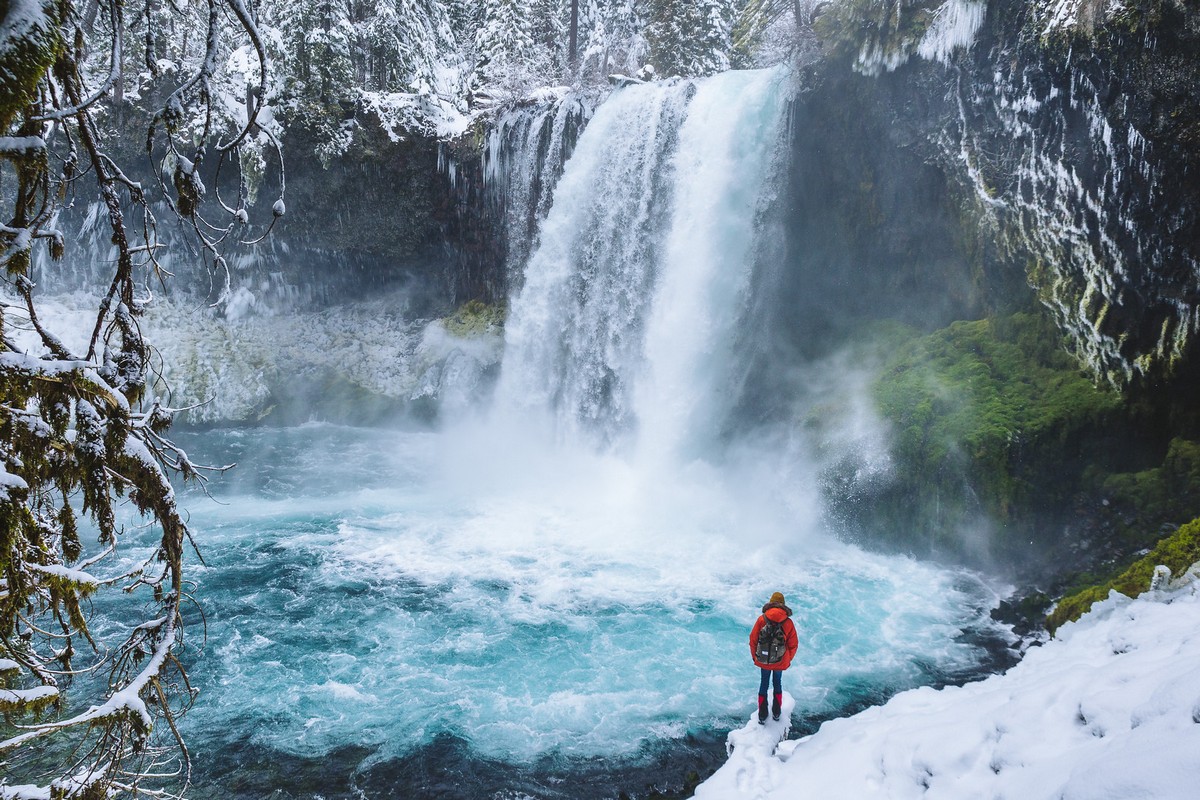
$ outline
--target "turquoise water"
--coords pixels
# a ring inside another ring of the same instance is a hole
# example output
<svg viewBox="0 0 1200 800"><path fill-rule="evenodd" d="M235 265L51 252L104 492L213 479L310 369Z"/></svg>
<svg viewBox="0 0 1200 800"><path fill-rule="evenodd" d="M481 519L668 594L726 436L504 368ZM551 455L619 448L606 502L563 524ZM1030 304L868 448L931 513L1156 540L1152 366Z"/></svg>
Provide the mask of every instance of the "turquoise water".
<svg viewBox="0 0 1200 800"><path fill-rule="evenodd" d="M478 451L472 436L309 425L292 429L212 432L182 436L197 461L240 463L210 486L214 499L188 493L191 524L207 565L191 568L208 640L186 658L200 694L183 727L196 754L197 796L341 796L500 796L569 797L593 780L596 797L614 793L629 781L679 783L686 769L712 769L720 759L722 734L749 715L758 683L745 639L759 607L772 590L786 592L801 632L801 650L783 685L797 697L797 721L821 719L911 686L964 679L985 666L986 651L971 641L997 635L986 615L994 595L974 576L856 550L807 531L759 533L739 524L738 496L706 481L718 473L679 474L648 490L620 462L550 451L537 455ZM203 627L193 618L188 641L195 646Z"/></svg>

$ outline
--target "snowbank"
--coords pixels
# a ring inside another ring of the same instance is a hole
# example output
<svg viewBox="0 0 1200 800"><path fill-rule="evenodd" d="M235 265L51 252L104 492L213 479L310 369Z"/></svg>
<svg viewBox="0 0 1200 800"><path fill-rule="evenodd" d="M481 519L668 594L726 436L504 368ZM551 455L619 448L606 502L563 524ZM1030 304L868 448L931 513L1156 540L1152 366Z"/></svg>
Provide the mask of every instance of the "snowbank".
<svg viewBox="0 0 1200 800"><path fill-rule="evenodd" d="M729 761L695 792L703 800L734 798L917 798L974 798L1128 800L1135 797L1168 800L1195 798L1200 781L1200 624L1200 587L1191 581L1179 589L1151 591L1134 601L1115 593L1079 621L1062 627L1054 640L1034 649L1010 672L958 688L912 690L854 716L825 723L815 735L775 745L767 738L756 747L732 747ZM734 731L729 741L744 737L743 731Z"/></svg>

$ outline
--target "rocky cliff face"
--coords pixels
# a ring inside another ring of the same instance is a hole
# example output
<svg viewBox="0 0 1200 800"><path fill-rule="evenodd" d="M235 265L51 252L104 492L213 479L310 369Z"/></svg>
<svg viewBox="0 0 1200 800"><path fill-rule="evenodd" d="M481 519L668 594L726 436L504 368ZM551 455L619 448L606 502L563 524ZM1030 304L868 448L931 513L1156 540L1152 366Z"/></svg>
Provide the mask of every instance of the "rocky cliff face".
<svg viewBox="0 0 1200 800"><path fill-rule="evenodd" d="M995 0L991 3L849 0L828 7L814 25L823 53L805 69L797 128L797 248L842 252L862 272L851 294L861 306L870 298L936 297L933 318L1022 304L1021 287L1026 285L1068 335L1071 346L1095 377L1120 386L1170 377L1183 369L1200 322L1200 179L1200 95L1200 14L1193 5L1157 0L1127 2ZM817 260L808 277L847 273Z"/></svg>
<svg viewBox="0 0 1200 800"><path fill-rule="evenodd" d="M355 145L326 164L304 156L289 163L289 193L302 199L277 234L293 251L318 253L317 261L343 260L337 269L347 287L405 284L422 287L433 303L454 308L473 300L502 306L520 275L536 239L537 225L549 210L554 188L581 129L591 114L591 103L580 95L549 93L542 102L529 102L478 118L467 132L451 141L438 142L422 134L406 134L394 141L374 119L366 119L355 131ZM310 153L316 147L303 130L295 130L287 143L292 154Z"/></svg>
<svg viewBox="0 0 1200 800"><path fill-rule="evenodd" d="M1085 2L996 4L966 67L969 82L958 87L959 127L947 144L958 143L959 178L965 174L980 219L993 224L1007 264L1024 267L1025 275L1094 374L1118 385L1170 376L1190 353L1200 320L1200 180L1200 99L1193 88L1200 83L1200 15L1193 5L1137 0L1126 5Z"/></svg>
<svg viewBox="0 0 1200 800"><path fill-rule="evenodd" d="M785 270L776 326L793 351L812 359L874 335L881 321L900 322L931 338L885 337L884 375L872 391L893 429L893 476L874 474L854 457L828 475L834 510L852 531L906 550L987 561L986 550L1025 571L1036 562L1088 567L1152 543L1167 528L1200 513L1194 502L1144 502L1159 473L1182 474L1170 457L1200 435L1196 411L1198 375L1195 340L1200 306L1200 94L1200 9L1180 3L1135 0L1125 3L940 0L846 0L825 6L812 25L814 43L799 68ZM1073 382L1076 363L1100 390L1116 389L1119 402ZM991 327L938 329L986 316L997 321ZM960 413L967 424L952 433L945 428ZM1073 363L1053 355L1062 346L1077 357ZM1186 485L1171 498L1195 496Z"/></svg>

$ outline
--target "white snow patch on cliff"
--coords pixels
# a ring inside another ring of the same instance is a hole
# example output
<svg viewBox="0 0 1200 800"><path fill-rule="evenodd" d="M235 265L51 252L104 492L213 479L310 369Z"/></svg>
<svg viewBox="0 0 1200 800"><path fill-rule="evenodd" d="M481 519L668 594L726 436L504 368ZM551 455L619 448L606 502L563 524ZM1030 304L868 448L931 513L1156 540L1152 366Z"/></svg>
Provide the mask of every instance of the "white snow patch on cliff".
<svg viewBox="0 0 1200 800"><path fill-rule="evenodd" d="M1057 31L1068 32L1079 31L1090 35L1097 26L1125 10L1125 3L1121 0L1036 0L1032 5L1033 18L1041 22L1043 35L1050 35Z"/></svg>
<svg viewBox="0 0 1200 800"><path fill-rule="evenodd" d="M948 63L953 52L958 49L966 49L973 45L977 33L986 18L986 2L978 0L947 0L935 13L934 19L917 47L918 54L925 59Z"/></svg>
<svg viewBox="0 0 1200 800"><path fill-rule="evenodd" d="M306 386L320 387L333 380L387 399L435 401L440 408L457 410L469 406L486 385L488 371L497 368L504 347L500 329L460 337L448 331L440 320L414 319L405 312L403 298L383 298L317 311L276 311L258 301L254 293L245 287L235 290L224 316L205 304L184 299L158 298L141 322L144 333L159 351L155 366L161 377L152 388L165 405L179 408L203 404L188 413L191 422L252 419L276 393ZM39 315L44 323L61 332L68 347L84 350L93 323L97 298L81 293L41 298ZM11 332L18 345L37 355L41 348L36 336L27 326L16 325ZM47 363L31 355L6 354L9 359L21 358L44 370ZM0 486L20 488L18 476L0 475Z"/></svg>

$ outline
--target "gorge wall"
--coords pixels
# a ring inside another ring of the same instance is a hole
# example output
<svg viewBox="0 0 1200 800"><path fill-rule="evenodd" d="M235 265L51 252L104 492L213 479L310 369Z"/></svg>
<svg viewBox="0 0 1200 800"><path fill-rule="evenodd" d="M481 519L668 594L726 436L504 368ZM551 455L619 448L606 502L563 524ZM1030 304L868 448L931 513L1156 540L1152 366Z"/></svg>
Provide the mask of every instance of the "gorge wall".
<svg viewBox="0 0 1200 800"><path fill-rule="evenodd" d="M841 337L860 318L890 317L931 329L952 320L1037 306L1047 309L1093 376L1118 386L1162 383L1189 372L1200 281L1200 217L1194 181L1200 157L1200 102L1193 88L1200 79L1200 20L1187 4L1156 0L1103 5L1091 2L850 0L821 7L797 71L800 90L794 110L794 179L788 200L787 287L797 345L812 352ZM504 248L514 213L544 213L545 198L511 200L496 162L517 152L536 154L524 168L536 183L515 190L536 193L552 187L585 111L566 122L536 109L489 130L486 120L445 150L439 175L437 145L417 135L392 143L369 118L358 129L355 148L326 168L310 157L292 161L289 186L304 197L281 232L283 241L390 262L385 269L424 264L423 279L446 287L449 302L504 300L516 261L527 253L530 238ZM524 138L481 160L494 136ZM568 147L551 153L566 124ZM312 149L298 133L291 152Z"/></svg>
<svg viewBox="0 0 1200 800"><path fill-rule="evenodd" d="M1179 3L851 2L823 6L812 23L812 46L799 65L785 275L774 322L788 355L824 359L848 346L878 370L869 391L891 426L890 467L880 471L859 454L843 455L826 474L834 525L877 544L984 564L1017 564L1023 576L1096 568L1127 557L1200 512L1191 443L1197 436L1197 290L1200 286L1200 190L1196 189L1200 67L1197 10ZM766 380L766 395L786 390Z"/></svg>

